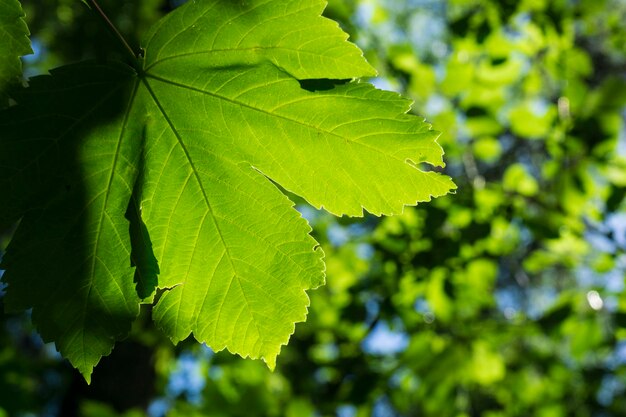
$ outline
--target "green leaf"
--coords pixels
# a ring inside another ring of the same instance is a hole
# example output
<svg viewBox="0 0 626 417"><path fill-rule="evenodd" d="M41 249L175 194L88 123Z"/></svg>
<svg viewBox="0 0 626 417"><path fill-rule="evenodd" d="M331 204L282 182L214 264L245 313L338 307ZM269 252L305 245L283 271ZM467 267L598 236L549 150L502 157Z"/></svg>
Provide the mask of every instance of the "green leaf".
<svg viewBox="0 0 626 417"><path fill-rule="evenodd" d="M54 341L59 351L89 379L93 367L103 355L110 353L116 339L125 335L138 312L138 298L133 285L133 271L130 267L130 249L129 226L124 218L137 169L138 138L141 134L130 121L140 116L135 101L133 73L128 68L117 66L80 65L60 69L47 76L31 79L31 88L19 97L20 104L0 114L0 131L5 132L0 143L1 194L23 213L23 218L3 260L2 267L6 272L2 279L9 285L5 301L6 309L13 312L31 307L33 321L45 341ZM3 209L0 214L12 213Z"/></svg>
<svg viewBox="0 0 626 417"><path fill-rule="evenodd" d="M448 177L418 168L421 163L442 166L442 151L435 141L437 134L421 118L406 114L411 103L394 93L380 91L365 82L307 82L303 85L326 85L328 89L312 91L302 88L300 80L345 79L374 75L374 71L335 23L320 16L324 1L257 0L244 3L221 0L189 2L157 23L144 42L145 58L135 72L120 65L101 66L93 64L68 67L40 79L29 89L33 104L26 98L0 118L0 129L11 133L0 141L0 194L13 196L14 205L0 211L0 219L25 216L3 262L11 308L33 307L33 318L46 340L54 340L63 354L87 376L97 362L123 334L136 314L140 297L150 303L156 287L163 290L153 310L153 320L175 343L191 335L213 348L264 360L272 369L282 345L287 343L296 322L305 321L309 300L305 291L324 284L323 253L309 233L310 227L274 183L337 215L387 214L400 213L404 207L442 195L456 187ZM31 123L37 116L47 123Z"/></svg>
<svg viewBox="0 0 626 417"><path fill-rule="evenodd" d="M7 98L6 90L10 85L18 83L21 79L22 75L22 70L20 58L18 57L32 53L28 37L29 33L27 26L23 19L24 14L18 0L0 0L0 39L3 39L0 43L0 106L4 106Z"/></svg>

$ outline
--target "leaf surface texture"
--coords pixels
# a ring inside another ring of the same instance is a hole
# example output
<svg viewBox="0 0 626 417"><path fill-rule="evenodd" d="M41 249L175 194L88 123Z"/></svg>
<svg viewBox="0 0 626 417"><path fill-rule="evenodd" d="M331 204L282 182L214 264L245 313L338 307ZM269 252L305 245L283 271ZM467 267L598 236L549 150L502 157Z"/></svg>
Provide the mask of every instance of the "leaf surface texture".
<svg viewBox="0 0 626 417"><path fill-rule="evenodd" d="M141 302L155 302L153 320L175 343L191 335L213 348L264 360L271 367L299 321L305 320L309 301L305 291L324 284L323 252L309 234L310 228L276 184L337 215L361 216L365 210L378 215L400 213L404 207L448 193L455 186L448 177L420 168L423 163L442 167L442 151L435 141L437 135L423 119L407 114L411 103L396 94L375 89L371 84L351 81L313 92L301 87L300 80L349 80L376 74L335 23L320 16L325 3L279 0L239 2L217 0L188 2L157 23L144 42L145 57L136 70L120 65L81 64L37 79L15 108L0 115L0 128L15 132L0 140L0 191L12 196L13 203L0 210L1 218L23 220L3 262L11 309L33 307L33 318L46 340L54 340L63 354L86 375L128 329ZM43 115L47 122L33 125L32 120ZM26 294L37 287L36 296Z"/></svg>

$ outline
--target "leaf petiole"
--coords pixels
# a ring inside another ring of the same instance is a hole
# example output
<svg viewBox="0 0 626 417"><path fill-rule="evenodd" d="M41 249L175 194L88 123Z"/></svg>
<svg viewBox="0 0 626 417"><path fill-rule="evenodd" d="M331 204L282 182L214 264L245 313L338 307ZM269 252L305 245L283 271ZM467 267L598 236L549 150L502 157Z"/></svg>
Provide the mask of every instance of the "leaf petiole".
<svg viewBox="0 0 626 417"><path fill-rule="evenodd" d="M113 23L104 12L99 5L96 0L89 0L89 2L95 9L109 27L121 42L125 49L129 52L133 59L135 59L140 56L140 53L136 53L131 47L124 37L115 26Z"/></svg>

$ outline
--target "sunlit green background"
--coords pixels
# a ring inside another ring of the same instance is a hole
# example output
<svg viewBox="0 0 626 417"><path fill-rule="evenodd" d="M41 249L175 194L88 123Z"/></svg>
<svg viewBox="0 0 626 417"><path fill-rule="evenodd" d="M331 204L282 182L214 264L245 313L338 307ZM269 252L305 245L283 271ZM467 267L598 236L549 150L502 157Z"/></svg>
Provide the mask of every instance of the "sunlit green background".
<svg viewBox="0 0 626 417"><path fill-rule="evenodd" d="M300 324L272 374L261 361L242 360L225 352L217 353L190 340L175 347L152 327L146 310L130 335L95 371L91 388L56 353L53 345L43 345L25 316L2 315L0 321L0 416L114 417L313 416L553 417L570 416L626 416L626 42L626 0L331 0L326 14L340 23L380 73L374 84L407 95L415 101L414 112L426 117L442 134L439 141L446 153L447 171L459 186L458 192L390 218L338 219L299 204L327 255L327 286L312 292L309 321ZM99 19L80 0L23 1L36 55L24 59L26 77L45 72L48 68L83 59L124 59L123 52ZM180 2L100 0L103 7L134 46L150 24ZM9 230L0 232L0 249L8 242Z"/></svg>

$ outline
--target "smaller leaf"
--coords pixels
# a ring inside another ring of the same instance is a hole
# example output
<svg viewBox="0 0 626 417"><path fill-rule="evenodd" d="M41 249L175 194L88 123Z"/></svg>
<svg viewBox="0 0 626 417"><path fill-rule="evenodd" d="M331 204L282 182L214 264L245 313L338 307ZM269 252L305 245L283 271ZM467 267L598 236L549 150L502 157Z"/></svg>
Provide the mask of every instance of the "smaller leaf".
<svg viewBox="0 0 626 417"><path fill-rule="evenodd" d="M7 90L10 86L20 82L22 75L22 70L20 56L31 54L32 51L28 37L30 33L26 24L23 19L24 15L19 1L15 0L0 0L0 108L5 106L7 99Z"/></svg>

